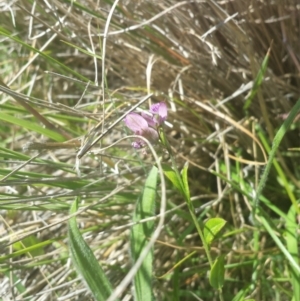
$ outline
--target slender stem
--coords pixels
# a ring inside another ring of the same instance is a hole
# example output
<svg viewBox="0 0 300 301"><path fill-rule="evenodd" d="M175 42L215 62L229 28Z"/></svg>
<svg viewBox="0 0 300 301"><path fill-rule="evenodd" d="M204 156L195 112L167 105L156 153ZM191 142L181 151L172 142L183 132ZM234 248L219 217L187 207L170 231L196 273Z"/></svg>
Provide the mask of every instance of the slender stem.
<svg viewBox="0 0 300 301"><path fill-rule="evenodd" d="M202 230L204 225L203 224L202 222L197 220L197 218L195 214L195 210L193 205L190 199L188 200L186 199L187 204L191 215L197 230L204 247L210 266L211 269L213 265L213 263L210 252L209 247L204 238L204 235Z"/></svg>
<svg viewBox="0 0 300 301"><path fill-rule="evenodd" d="M204 235L202 230L204 226L202 222L197 220L197 218L195 214L195 210L193 205L189 197L184 192L184 197L189 209L192 218L204 247L211 269L213 264L213 263L210 252L209 247L204 238ZM172 164L172 167L175 172L177 177L180 181L183 188L182 178L176 164L171 147L167 139L164 131L162 127L161 128L160 126L159 131L160 138L163 144L166 148L170 156ZM182 189L183 192L186 189Z"/></svg>

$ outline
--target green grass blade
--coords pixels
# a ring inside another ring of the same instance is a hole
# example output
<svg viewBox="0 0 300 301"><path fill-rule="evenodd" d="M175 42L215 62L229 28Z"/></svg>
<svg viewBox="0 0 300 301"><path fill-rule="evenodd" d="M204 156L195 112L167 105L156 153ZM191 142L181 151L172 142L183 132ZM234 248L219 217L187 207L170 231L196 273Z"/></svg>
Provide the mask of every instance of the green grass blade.
<svg viewBox="0 0 300 301"><path fill-rule="evenodd" d="M261 215L260 218L261 222L273 240L289 262L292 268L298 274L300 274L300 267L298 261L299 260L295 260L288 250L287 250L275 231L274 232L274 227L272 227L270 221L269 223L268 218L266 214L265 216Z"/></svg>
<svg viewBox="0 0 300 301"><path fill-rule="evenodd" d="M255 212L257 208L259 200L260 194L261 194L264 187L270 171L277 150L279 146L281 141L295 118L300 109L300 100L299 98L296 104L295 104L286 120L284 122L276 134L274 138L273 145L269 155L269 159L266 166L259 183L254 201L253 216L255 216ZM295 207L297 206L296 202L292 199L291 200Z"/></svg>
<svg viewBox="0 0 300 301"><path fill-rule="evenodd" d="M14 288L15 287L19 293L24 293L26 290L25 286L22 283L22 279L20 279L16 273L13 273L12 276ZM9 272L4 272L3 274L8 278L10 278L11 277ZM5 299L2 299L0 298L1 301L5 301ZM0 296L1 298L1 294Z"/></svg>
<svg viewBox="0 0 300 301"><path fill-rule="evenodd" d="M0 120L2 120L19 126L43 135L54 140L58 142L62 142L66 140L62 135L58 133L48 129L44 128L38 124L29 121L24 119L15 117L4 113L0 113Z"/></svg>
<svg viewBox="0 0 300 301"><path fill-rule="evenodd" d="M37 49L31 46L20 39L7 32L3 27L0 27L0 35L2 35L6 37L23 46L29 50L34 52L35 53L39 53L39 55L45 59L54 66L59 67L67 74L72 74L76 76L82 80L86 82L90 81L85 77L80 74L52 57L48 55L44 52L40 51Z"/></svg>
<svg viewBox="0 0 300 301"><path fill-rule="evenodd" d="M82 53L83 53L89 56L96 58L100 60L102 59L101 56L97 55L86 50L77 46L74 44L70 43L66 41L61 41L64 43L68 45L69 46L74 47L72 48L76 49Z"/></svg>
<svg viewBox="0 0 300 301"><path fill-rule="evenodd" d="M244 298L248 292L249 290L249 288L247 287L245 288L244 288L238 292L232 300L233 301L242 301L246 300Z"/></svg>
<svg viewBox="0 0 300 301"><path fill-rule="evenodd" d="M138 222L155 214L155 206L156 190L158 170L156 167L153 167L146 181L142 197L138 200L133 218L133 222ZM153 300L152 287L153 249L148 254L134 278L134 284L135 300L144 301ZM131 243L131 254L134 262L137 260L147 243L149 238L152 236L154 229L154 221L150 221L148 222L138 224L132 227L130 243Z"/></svg>
<svg viewBox="0 0 300 301"><path fill-rule="evenodd" d="M255 79L252 90L243 107L243 108L246 112L249 108L258 90L261 85L264 78L264 75L267 69L270 51L269 49L264 59L260 69Z"/></svg>
<svg viewBox="0 0 300 301"><path fill-rule="evenodd" d="M89 288L96 301L105 301L110 295L112 291L112 287L103 270L98 262L89 246L87 245L77 227L76 217L72 217L69 221L69 227L68 231L70 252L72 259L77 271L82 277ZM78 204L78 198L71 206L70 214L74 214L77 210Z"/></svg>
<svg viewBox="0 0 300 301"><path fill-rule="evenodd" d="M295 262L299 262L299 253L298 248L299 234L297 234L298 228L298 227L295 221L296 221L297 216L294 205L293 207L292 205L288 213L288 218L286 222L286 234L285 236L286 240L287 248L292 257L294 258ZM296 269L292 267L291 266L290 272L293 289L294 300L300 300L300 273L296 271Z"/></svg>

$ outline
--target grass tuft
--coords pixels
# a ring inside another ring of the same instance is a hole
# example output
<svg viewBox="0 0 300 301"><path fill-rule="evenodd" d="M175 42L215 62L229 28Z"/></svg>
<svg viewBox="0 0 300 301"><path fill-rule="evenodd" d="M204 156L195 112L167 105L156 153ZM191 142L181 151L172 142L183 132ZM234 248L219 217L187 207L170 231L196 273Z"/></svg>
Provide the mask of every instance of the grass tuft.
<svg viewBox="0 0 300 301"><path fill-rule="evenodd" d="M0 233L0 300L93 300L97 286L92 280L84 280L84 264L80 269L71 261L73 246L70 222L92 259L88 260L89 265L100 264L103 278L110 280L103 300L143 300L144 288L149 300L295 300L300 300L299 229L299 204L300 196L299 107L300 65L297 51L300 47L299 5L296 0L278 1L146 1L83 1L12 1L0 5ZM135 112L149 109L151 104L165 101L168 107L168 117L163 128L158 129L161 142L137 151L130 146L134 139L122 120L115 122L144 98L146 100ZM160 178L155 185L146 177L157 168ZM138 248L148 248L141 258ZM142 195L142 202L136 208L136 200ZM79 200L76 210L72 207L75 199ZM144 218L143 209L150 215ZM78 258L85 259L82 253Z"/></svg>

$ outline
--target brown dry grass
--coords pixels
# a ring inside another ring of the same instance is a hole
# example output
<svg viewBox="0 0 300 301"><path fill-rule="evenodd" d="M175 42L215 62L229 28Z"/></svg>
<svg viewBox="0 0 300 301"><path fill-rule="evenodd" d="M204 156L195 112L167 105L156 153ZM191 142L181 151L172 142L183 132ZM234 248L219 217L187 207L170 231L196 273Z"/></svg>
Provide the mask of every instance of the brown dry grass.
<svg viewBox="0 0 300 301"><path fill-rule="evenodd" d="M179 165L189 160L191 194L195 200L195 208L210 200L220 200L207 215L220 215L236 229L248 227L249 208L248 200L238 196L223 182L207 172L208 168L230 170L231 163L228 154L251 161L264 161L263 154L251 135L240 129L254 132L255 125L260 125L270 144L282 120L279 116L288 112L299 97L300 76L300 8L297 0L257 1L146 1L121 1L110 25L110 32L130 28L167 11L152 22L131 31L112 34L108 37L106 50L107 96L117 94L119 98L134 99L138 96L146 94L147 86L155 93L154 102L164 99L169 103L170 111L169 123L174 127L168 131ZM39 49L56 33L57 35L45 50L68 67L95 82L96 73L93 58L63 43L67 42L85 49L92 49L91 40L96 53L100 55L102 47L101 37L110 7L105 1L84 1L70 2L51 0L51 9L47 8L46 2L37 2L32 25L29 17L33 7L30 1L19 1L11 6L16 22L15 30L23 40ZM58 72L56 68L40 56L11 84L12 90L27 91L26 84L32 87L32 96L45 100L52 98L54 111L61 111L59 104L74 106L83 93L83 86L72 81L52 74L44 74L45 70ZM184 256L185 252L166 244L177 244L170 232L184 233L190 222L179 217L167 219L168 226L173 230L163 232L156 251L160 275L171 269L175 261ZM1 53L6 65L1 66L2 80L7 84L33 56L33 52L24 51L21 45L6 39L2 42L7 53ZM229 254L227 263L247 260L253 255L247 242L252 236L246 232L224 241L215 247L214 252ZM100 119L102 102L100 87L88 87L80 104L96 104L91 111L82 107L80 114L93 113L94 119ZM242 108L269 48L270 48L269 62L264 81L246 113ZM284 157L280 154L278 159L290 182L299 190L299 158ZM107 249L104 258L114 262L121 256L118 262L127 266L126 232L120 231L113 234L119 241L112 256ZM275 190L276 174L270 176L270 185L266 187L265 195L286 211L291 202L281 189ZM228 296L251 281L248 267L228 271L227 278L242 279L228 289ZM200 273L191 272L180 289L192 290L196 287L207 291L207 284ZM39 286L34 270L22 276L28 278L27 285L32 288L32 295L44 291L46 280ZM295 128L285 139L282 145L283 150L299 146L299 129ZM158 300L163 300L171 284L167 281L155 283ZM69 153L54 151L51 156L61 162L73 162L75 152ZM263 234L261 240L262 254L272 254L278 252ZM2 6L1 24L12 29L11 12ZM45 272L45 278L55 279L54 274L60 267L48 265L44 271L38 270L39 278ZM196 235L190 235L182 242L186 250L200 243ZM260 290L260 282L253 293L255 300L270 300L269 293ZM66 300L87 300L85 288L80 292L80 283L75 293ZM80 123L72 125L73 130L82 127L82 133L86 133L96 122L90 119L84 124ZM64 234L65 226L60 226L42 235L40 239L47 239L56 233ZM32 219L27 213L9 220L15 225ZM98 163L86 157L81 164L89 167L86 173L90 173ZM100 243L107 238L108 234L88 238L90 242ZM80 218L87 226L94 223L90 213ZM254 180L258 181L258 167L248 166ZM71 285L60 290L59 294L65 296L73 290ZM50 224L57 220L43 212L44 221ZM35 300L57 300L49 293L44 299L35 296ZM172 193L174 204L182 204L181 198ZM99 85L101 79L101 60L97 63ZM21 146L28 137L18 139L15 145ZM272 276L272 269L266 269L265 280ZM120 277L112 273L111 277L116 284ZM48 168L47 173L55 176L55 169ZM130 215L132 208L129 204L125 213ZM94 216L96 221L103 222L100 216ZM187 296L180 300L194 300ZM59 18L64 16L66 20L59 22ZM76 6L83 5L88 11ZM285 283L286 289L290 289L290 285ZM66 77L71 75L65 70ZM8 289L9 283L3 282ZM233 245L236 251L230 251ZM70 274L64 274L67 280ZM53 286L61 283L57 280ZM33 171L39 172L38 166ZM33 38L42 33L41 37Z"/></svg>

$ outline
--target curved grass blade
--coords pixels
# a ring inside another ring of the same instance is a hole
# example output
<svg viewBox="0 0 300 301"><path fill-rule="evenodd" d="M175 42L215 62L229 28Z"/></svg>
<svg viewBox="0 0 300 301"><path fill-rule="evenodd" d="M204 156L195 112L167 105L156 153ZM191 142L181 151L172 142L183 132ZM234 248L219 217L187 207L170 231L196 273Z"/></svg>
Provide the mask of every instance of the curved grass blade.
<svg viewBox="0 0 300 301"><path fill-rule="evenodd" d="M77 271L82 277L89 288L92 294L96 301L105 301L109 297L112 292L112 287L103 270L93 253L89 246L87 245L77 227L76 217L72 217L69 221L69 227L68 232L70 253L75 267ZM70 210L70 214L76 213L78 206L78 197L72 205Z"/></svg>
<svg viewBox="0 0 300 301"><path fill-rule="evenodd" d="M142 197L138 200L133 217L133 222L138 222L146 218L152 217L155 213L155 203L158 169L153 167L146 181ZM142 301L149 301L153 300L152 289L152 281L153 249L148 254L134 278L134 284L135 300ZM138 259L143 249L152 235L154 230L154 221L148 221L150 222L140 223L132 227L130 241L132 258L134 262Z"/></svg>
<svg viewBox="0 0 300 301"><path fill-rule="evenodd" d="M269 154L269 159L263 173L257 189L255 199L254 197L253 217L255 217L255 215L257 208L259 204L259 199L266 182L277 150L279 146L281 141L300 110L300 99L298 99L298 100L290 112L288 116L276 134L274 138L273 145L271 150ZM294 199L290 194L291 201L297 210L298 211L297 205L295 200Z"/></svg>
<svg viewBox="0 0 300 301"><path fill-rule="evenodd" d="M292 257L292 255L284 245L281 239L279 238L277 233L272 226L272 223L268 215L262 211L260 217L261 222L264 227L271 237L276 244L278 248L281 251L288 261L292 269L299 275L300 275L300 266L297 258L296 261L293 255Z"/></svg>

